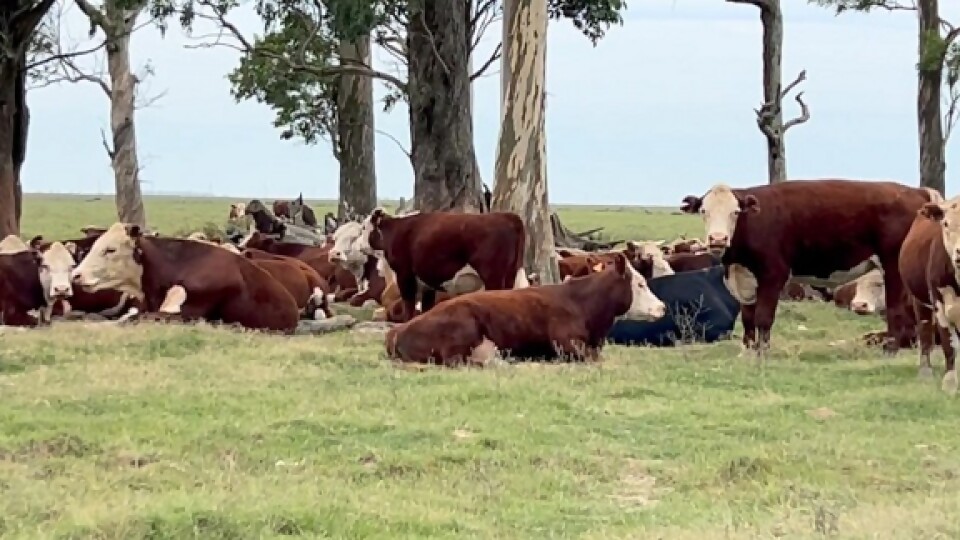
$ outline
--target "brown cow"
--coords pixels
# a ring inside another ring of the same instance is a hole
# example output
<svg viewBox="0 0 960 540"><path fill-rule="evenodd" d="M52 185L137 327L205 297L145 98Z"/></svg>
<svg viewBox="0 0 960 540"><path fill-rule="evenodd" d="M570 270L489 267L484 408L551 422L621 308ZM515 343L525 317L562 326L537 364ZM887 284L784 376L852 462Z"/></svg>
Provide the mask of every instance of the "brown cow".
<svg viewBox="0 0 960 540"><path fill-rule="evenodd" d="M945 374L942 381L942 390L952 394L957 393L958 381L955 365L956 350L960 345L960 284L957 277L960 272L960 196L945 202L931 202L924 205L918 213L903 244L899 260L899 270L905 285L912 298L920 347L920 376L931 376L930 351L934 345L935 333L939 336L940 343L945 359Z"/></svg>
<svg viewBox="0 0 960 540"><path fill-rule="evenodd" d="M278 255L296 258L304 262L316 270L328 283L332 290L336 291L333 301L340 302L344 301L356 294L358 287L357 281L352 273L331 262L329 258L330 246L310 246L301 244L282 242L254 230L241 244L240 248L252 248Z"/></svg>
<svg viewBox="0 0 960 540"><path fill-rule="evenodd" d="M46 322L41 315L47 306L44 289L40 279L41 256L36 250L28 249L10 253L0 253L0 322L4 325L33 327Z"/></svg>
<svg viewBox="0 0 960 540"><path fill-rule="evenodd" d="M228 221L238 220L244 216L246 212L246 203L240 202L236 203L231 203L228 217Z"/></svg>
<svg viewBox="0 0 960 540"><path fill-rule="evenodd" d="M836 288L833 293L834 304L838 307L848 309L860 315L876 314L883 313L886 308L885 289L883 275L879 269L873 269L867 273Z"/></svg>
<svg viewBox="0 0 960 540"><path fill-rule="evenodd" d="M72 272L73 283L92 291L113 288L141 300L146 311L179 316L184 320L203 319L239 324L245 328L279 331L290 333L296 328L299 320L296 302L287 290L268 273L248 260L211 245L179 238L158 238L141 236L139 227L116 223L97 239L87 256Z"/></svg>
<svg viewBox="0 0 960 540"><path fill-rule="evenodd" d="M924 204L940 197L934 190L910 187L892 182L832 180L792 181L755 187L735 189L723 184L714 185L703 197L689 196L684 199L683 212L703 214L709 249L722 257L729 289L742 304L743 344L763 357L767 349L780 293L791 274L826 278L832 272L853 267L876 253L887 280L886 292L888 339L884 346L886 351L893 352L910 341L914 334L906 312L906 296L897 265L900 247L918 209Z"/></svg>
<svg viewBox="0 0 960 540"><path fill-rule="evenodd" d="M575 359L597 358L616 319L622 316L644 320L655 320L664 316L667 308L649 289L644 278L637 273L622 255L616 255L614 264L603 271L580 278L573 278L560 284L514 290L481 291L453 298L409 321L394 327L388 332L385 341L388 356L405 362L434 363L452 366L464 363L483 363L477 356L494 348L517 357L530 358L553 358L566 355Z"/></svg>
<svg viewBox="0 0 960 540"><path fill-rule="evenodd" d="M273 254L253 248L248 248L242 252L242 256L253 261L258 264L262 262L278 262L295 271L300 276L284 277L278 277L279 269L264 268L287 288L294 297L299 308L303 309L305 314L316 319L329 318L333 316L329 306L329 301L331 289L327 281L313 268L300 259Z"/></svg>
<svg viewBox="0 0 960 540"><path fill-rule="evenodd" d="M688 251L686 252L677 252L666 257L666 261L675 272L679 272L694 271L712 267L721 263L719 257L706 252L700 252L696 253Z"/></svg>
<svg viewBox="0 0 960 540"><path fill-rule="evenodd" d="M421 284L425 286L421 295L422 312L427 312L435 305L435 292L443 290L454 295L466 294L480 289L497 290L528 287L528 283L523 265L525 232L522 220L516 214L505 212L475 214L444 212L429 212L410 214L400 217L390 217L381 207L363 221L361 237L358 242L360 251L369 255L381 252L391 270L396 276L404 306L404 320L408 320L413 316L416 300Z"/></svg>

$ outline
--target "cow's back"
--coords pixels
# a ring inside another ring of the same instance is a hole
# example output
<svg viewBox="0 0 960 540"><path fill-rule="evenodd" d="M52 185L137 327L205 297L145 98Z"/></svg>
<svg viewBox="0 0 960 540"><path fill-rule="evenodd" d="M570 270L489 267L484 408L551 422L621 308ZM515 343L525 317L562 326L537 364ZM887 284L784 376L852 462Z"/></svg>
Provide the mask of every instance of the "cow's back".
<svg viewBox="0 0 960 540"><path fill-rule="evenodd" d="M803 180L754 187L743 191L757 197L759 212L745 212L745 219L739 220L734 238L735 252L745 247L756 257L781 256L794 274L825 277L835 270L852 268L875 253L896 256L918 209L931 198L931 192L922 188L915 188L891 182L864 182L848 180Z"/></svg>

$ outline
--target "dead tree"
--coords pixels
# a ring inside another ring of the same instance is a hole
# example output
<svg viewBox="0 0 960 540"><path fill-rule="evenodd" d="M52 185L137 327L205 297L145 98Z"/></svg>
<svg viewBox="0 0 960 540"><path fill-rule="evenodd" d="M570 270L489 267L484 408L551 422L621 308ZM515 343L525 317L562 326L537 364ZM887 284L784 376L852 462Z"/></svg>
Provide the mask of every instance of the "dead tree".
<svg viewBox="0 0 960 540"><path fill-rule="evenodd" d="M725 0L730 3L754 5L759 9L763 32L762 45L764 103L760 108L755 110L757 117L757 125L767 141L767 151L769 184L780 182L787 180L785 138L786 132L792 127L804 123L810 119L810 110L802 99L803 93L799 92L795 98L801 108L801 115L785 123L783 119L782 102L791 90L806 78L805 71L801 72L797 79L782 90L783 17L779 0Z"/></svg>

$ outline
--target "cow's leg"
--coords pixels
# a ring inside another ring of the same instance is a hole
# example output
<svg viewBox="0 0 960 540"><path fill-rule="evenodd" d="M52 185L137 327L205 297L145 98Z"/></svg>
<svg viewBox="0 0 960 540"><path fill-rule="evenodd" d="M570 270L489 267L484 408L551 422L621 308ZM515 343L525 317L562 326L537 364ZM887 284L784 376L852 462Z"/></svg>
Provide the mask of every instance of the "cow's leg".
<svg viewBox="0 0 960 540"><path fill-rule="evenodd" d="M406 322L413 318L416 312L416 307L417 297L419 290L418 281L415 275L411 274L409 275L396 273L397 285L401 296L402 308L402 320L398 322Z"/></svg>
<svg viewBox="0 0 960 540"><path fill-rule="evenodd" d="M934 334L938 331L934 322L933 311L927 306L916 300L911 302L916 320L917 332L919 340L920 360L918 376L922 378L931 378L933 374L930 358L930 354L934 343Z"/></svg>
<svg viewBox="0 0 960 540"><path fill-rule="evenodd" d="M884 345L884 351L889 354L896 354L902 342L907 342L915 331L911 326L907 312L907 294L899 270L898 257L894 256L883 262L884 283L886 302L887 339Z"/></svg>
<svg viewBox="0 0 960 540"><path fill-rule="evenodd" d="M429 287L422 287L420 291L420 309L421 313L425 313L434 307L436 303L436 291Z"/></svg>
<svg viewBox="0 0 960 540"><path fill-rule="evenodd" d="M742 348L739 356L743 356L748 350L752 349L756 340L755 309L756 305L741 305L741 321L743 328Z"/></svg>
<svg viewBox="0 0 960 540"><path fill-rule="evenodd" d="M941 342L941 346L945 359L945 372L942 384L942 390L952 394L957 392L957 376L955 368L955 360L956 350L960 344L960 337L958 337L957 326L950 321L947 316L948 308L943 301L937 300L935 303L934 315ZM940 289L941 293L944 289Z"/></svg>
<svg viewBox="0 0 960 540"><path fill-rule="evenodd" d="M778 305L780 292L783 288L787 279L786 275L781 276L773 275L760 282L757 291L757 300L754 312L754 320L757 331L757 339L754 346L758 358L761 362L765 361L770 344L771 329L775 320L776 309Z"/></svg>

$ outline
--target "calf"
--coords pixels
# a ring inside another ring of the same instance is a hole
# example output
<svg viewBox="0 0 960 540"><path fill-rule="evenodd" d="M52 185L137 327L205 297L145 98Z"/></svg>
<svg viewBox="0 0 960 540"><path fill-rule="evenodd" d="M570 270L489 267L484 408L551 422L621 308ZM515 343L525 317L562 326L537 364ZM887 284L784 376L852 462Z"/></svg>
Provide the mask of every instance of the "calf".
<svg viewBox="0 0 960 540"><path fill-rule="evenodd" d="M477 214L442 212L427 212L395 217L388 216L381 207L363 221L361 235L358 242L360 251L369 255L381 253L396 278L403 302L405 322L413 316L417 296L422 283L421 303L423 312L428 312L435 303L435 293L442 290L454 295L464 294L482 289L501 290L528 286L523 263L525 243L525 231L522 220L515 214L504 212Z"/></svg>
<svg viewBox="0 0 960 540"><path fill-rule="evenodd" d="M331 262L329 258L329 247L313 246L301 244L282 242L258 232L254 230L241 244L242 248L252 248L278 255L296 258L304 262L315 270L326 280L331 288L336 291L335 296L335 301L344 301L355 295L358 288L357 280L352 273Z"/></svg>
<svg viewBox="0 0 960 540"><path fill-rule="evenodd" d="M884 349L893 353L914 333L905 310L905 296L897 263L900 247L918 209L927 202L940 199L934 190L910 187L891 182L864 182L845 180L808 180L737 189L721 184L715 185L703 197L689 196L684 199L684 212L702 214L710 250L721 256L730 289L742 304L743 344L762 357L767 349L780 293L791 274L824 278L834 271L850 268L876 253L887 280L886 294L888 337Z"/></svg>
<svg viewBox="0 0 960 540"><path fill-rule="evenodd" d="M296 328L299 319L296 302L287 290L268 273L248 260L211 245L184 239L148 237L141 235L139 227L116 223L96 240L88 255L72 272L73 282L90 291L112 288L139 299L148 311L180 316L184 320L204 319L238 324L246 328L279 331L290 333Z"/></svg>
<svg viewBox="0 0 960 540"><path fill-rule="evenodd" d="M942 381L942 390L952 394L957 392L958 382L955 366L956 349L960 346L960 284L957 277L960 272L960 196L945 202L931 202L924 205L918 213L902 246L899 261L899 272L912 299L920 347L920 376L932 376L930 352L935 342L935 333L939 335L940 344L945 358L945 374Z"/></svg>
<svg viewBox="0 0 960 540"><path fill-rule="evenodd" d="M394 327L387 333L385 345L389 356L405 362L436 363L451 366L463 363L480 363L479 354L493 347L517 357L532 358L551 358L567 356L577 359L596 359L615 320L622 316L651 320L663 317L666 307L649 289L644 278L637 273L622 255L618 255L606 270L559 284L513 290L481 291L453 298L409 321Z"/></svg>
<svg viewBox="0 0 960 540"><path fill-rule="evenodd" d="M320 286L312 286L307 277L300 269L293 259L286 260L258 258L252 258L248 252L246 255L254 264L268 273L288 291L303 314L314 319L324 319L332 316L327 303L327 294Z"/></svg>

